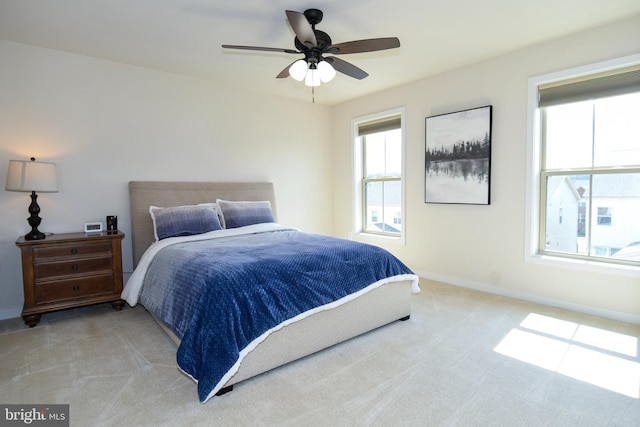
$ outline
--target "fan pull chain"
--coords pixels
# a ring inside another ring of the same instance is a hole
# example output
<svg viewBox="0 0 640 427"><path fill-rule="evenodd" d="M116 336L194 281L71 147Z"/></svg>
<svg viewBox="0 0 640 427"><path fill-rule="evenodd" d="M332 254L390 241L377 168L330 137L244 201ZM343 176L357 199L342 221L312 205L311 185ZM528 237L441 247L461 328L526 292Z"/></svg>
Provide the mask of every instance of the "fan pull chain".
<svg viewBox="0 0 640 427"><path fill-rule="evenodd" d="M312 103L315 103L315 86L312 86Z"/></svg>

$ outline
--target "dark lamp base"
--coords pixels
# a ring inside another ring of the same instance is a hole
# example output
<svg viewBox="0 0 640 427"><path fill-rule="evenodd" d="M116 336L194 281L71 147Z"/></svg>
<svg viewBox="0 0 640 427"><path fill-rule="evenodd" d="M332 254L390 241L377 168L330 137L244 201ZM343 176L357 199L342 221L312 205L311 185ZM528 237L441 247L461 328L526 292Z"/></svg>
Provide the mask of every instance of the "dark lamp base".
<svg viewBox="0 0 640 427"><path fill-rule="evenodd" d="M27 220L32 229L29 233L24 236L25 240L42 240L46 237L44 233L40 232L37 228L41 224L41 219L38 215L40 212L40 208L37 202L37 196L35 191L32 191L31 196L31 203L28 209L30 216Z"/></svg>
<svg viewBox="0 0 640 427"><path fill-rule="evenodd" d="M46 238L45 234L37 230L33 230L24 236L25 240L29 241L36 240L42 240Z"/></svg>

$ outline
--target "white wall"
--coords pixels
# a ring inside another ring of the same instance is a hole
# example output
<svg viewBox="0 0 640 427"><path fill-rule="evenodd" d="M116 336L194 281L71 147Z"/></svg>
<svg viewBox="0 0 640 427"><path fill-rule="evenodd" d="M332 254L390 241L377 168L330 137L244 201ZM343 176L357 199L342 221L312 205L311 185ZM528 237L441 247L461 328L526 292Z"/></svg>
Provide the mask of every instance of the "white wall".
<svg viewBox="0 0 640 427"><path fill-rule="evenodd" d="M119 215L119 229L130 234L127 182L131 180L226 180L235 181L268 180L274 182L279 222L313 232L331 233L331 225L331 156L330 109L318 105L251 93L205 81L127 65L9 42L0 41L0 192L0 319L20 316L23 300L21 262L15 239L31 230L26 221L29 194L3 191L9 160L35 157L39 160L55 162L58 168L59 192L39 194L43 232L62 232L81 231L84 221L102 221L109 214ZM125 272L132 271L131 242L127 236L123 243Z"/></svg>
<svg viewBox="0 0 640 427"><path fill-rule="evenodd" d="M352 158L351 119L402 106L406 107L406 245L383 245L396 254L420 275L460 285L635 321L640 320L640 275L594 273L568 268L554 267L524 262L527 125L527 84L530 77L632 54L640 52L640 16L619 23L549 42L337 106L332 109L334 149L333 155L334 167L334 235L347 238L352 226ZM437 205L424 203L424 117L493 104L491 206Z"/></svg>

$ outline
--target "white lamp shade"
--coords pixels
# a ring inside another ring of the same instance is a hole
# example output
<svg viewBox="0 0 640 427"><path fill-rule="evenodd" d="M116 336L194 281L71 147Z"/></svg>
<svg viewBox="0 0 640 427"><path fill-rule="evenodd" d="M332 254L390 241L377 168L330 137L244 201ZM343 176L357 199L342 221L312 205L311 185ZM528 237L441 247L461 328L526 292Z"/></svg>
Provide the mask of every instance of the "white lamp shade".
<svg viewBox="0 0 640 427"><path fill-rule="evenodd" d="M321 83L320 77L319 73L317 69L309 68L309 69L305 78L305 85L308 86L313 86L311 87L319 86Z"/></svg>
<svg viewBox="0 0 640 427"><path fill-rule="evenodd" d="M292 64L289 69L289 73L291 77L298 81L304 80L307 72L307 63L304 59L300 59Z"/></svg>
<svg viewBox="0 0 640 427"><path fill-rule="evenodd" d="M324 60L318 63L317 70L320 80L325 83L331 81L335 77L336 73L335 69L326 61Z"/></svg>
<svg viewBox="0 0 640 427"><path fill-rule="evenodd" d="M5 189L8 191L18 191L29 192L33 191L40 192L58 192L57 185L56 167L54 163L30 161L10 160L8 170Z"/></svg>

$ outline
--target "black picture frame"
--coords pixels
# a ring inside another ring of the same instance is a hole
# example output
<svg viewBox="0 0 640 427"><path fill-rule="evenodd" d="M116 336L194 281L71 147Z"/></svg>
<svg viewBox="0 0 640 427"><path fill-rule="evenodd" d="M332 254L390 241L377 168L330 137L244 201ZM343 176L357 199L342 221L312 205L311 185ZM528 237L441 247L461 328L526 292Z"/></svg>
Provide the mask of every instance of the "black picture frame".
<svg viewBox="0 0 640 427"><path fill-rule="evenodd" d="M492 105L425 117L425 203L490 205Z"/></svg>

